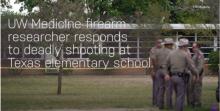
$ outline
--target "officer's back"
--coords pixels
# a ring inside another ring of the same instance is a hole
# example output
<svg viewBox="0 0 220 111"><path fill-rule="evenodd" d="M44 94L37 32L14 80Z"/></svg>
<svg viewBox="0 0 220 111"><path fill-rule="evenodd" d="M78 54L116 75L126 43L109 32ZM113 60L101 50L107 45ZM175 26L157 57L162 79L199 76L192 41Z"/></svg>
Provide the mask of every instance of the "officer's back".
<svg viewBox="0 0 220 111"><path fill-rule="evenodd" d="M169 58L173 58L171 59L169 59L170 64L169 68L170 66L170 71L173 72L184 72L185 68L185 66L186 68L188 63L187 62L187 53L182 50L177 49L173 51L172 51L169 56Z"/></svg>
<svg viewBox="0 0 220 111"><path fill-rule="evenodd" d="M193 75L198 75L198 72L194 65L194 64L190 56L187 54L188 44L189 43L187 39L180 39L179 49L176 50L171 52L168 57L167 60L167 62L165 70L167 70L167 72L165 78L167 80L169 79L168 70L170 70L171 74L171 79L174 86L175 91L176 95L176 102L175 111L183 111L184 102L186 87L186 76L185 69L189 69L192 71Z"/></svg>

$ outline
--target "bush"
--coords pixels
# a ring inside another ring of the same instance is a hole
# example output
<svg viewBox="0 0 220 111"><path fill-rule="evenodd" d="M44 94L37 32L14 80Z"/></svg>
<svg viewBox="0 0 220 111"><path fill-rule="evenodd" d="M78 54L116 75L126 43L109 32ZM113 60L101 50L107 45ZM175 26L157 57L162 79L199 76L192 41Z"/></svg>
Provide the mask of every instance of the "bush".
<svg viewBox="0 0 220 111"><path fill-rule="evenodd" d="M116 60L120 60L120 56L118 55L112 56L114 57L109 57L109 55L105 54L97 54L99 55L95 54L93 54L89 56L89 59L92 60L104 60L105 62L109 61L109 63L108 67L113 67L113 62ZM102 67L104 67L103 65Z"/></svg>
<svg viewBox="0 0 220 111"><path fill-rule="evenodd" d="M11 68L7 70L9 71L8 74L11 75L21 75L23 70L24 69L19 68L21 69L15 68Z"/></svg>
<svg viewBox="0 0 220 111"><path fill-rule="evenodd" d="M209 69L214 73L218 73L219 68L218 64L219 66L219 51L215 51L217 52L211 52L208 57L209 57L209 61L207 62L211 65L209 65Z"/></svg>

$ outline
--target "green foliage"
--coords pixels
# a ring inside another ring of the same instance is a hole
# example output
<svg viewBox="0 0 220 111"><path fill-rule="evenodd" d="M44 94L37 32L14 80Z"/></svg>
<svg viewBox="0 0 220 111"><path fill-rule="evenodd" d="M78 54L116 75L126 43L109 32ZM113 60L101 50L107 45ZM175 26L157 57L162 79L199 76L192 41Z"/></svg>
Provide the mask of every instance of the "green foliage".
<svg viewBox="0 0 220 111"><path fill-rule="evenodd" d="M134 11L141 11L146 12L147 9L145 8L148 7L149 3L149 0L125 0L127 1L123 0L117 0L113 1L113 7L122 14L120 15L132 15L136 12Z"/></svg>
<svg viewBox="0 0 220 111"><path fill-rule="evenodd" d="M1 17L1 23L3 24L8 22L8 19L13 19L17 18L18 19L26 17L25 16L20 14L7 11L6 12L2 12Z"/></svg>
<svg viewBox="0 0 220 111"><path fill-rule="evenodd" d="M177 15L177 18L176 18L178 22L190 24L195 24L204 23L208 23L210 19L210 17L208 15L208 11L200 10L190 10L192 11L182 10L184 11L179 11Z"/></svg>
<svg viewBox="0 0 220 111"><path fill-rule="evenodd" d="M112 10L112 4L111 0L85 0L85 4L87 4L87 7L86 7L88 11L89 17L94 18L92 19L96 19L100 20L98 19L102 18L102 20L105 20L106 17L109 16L110 13L115 13L115 12L110 10Z"/></svg>
<svg viewBox="0 0 220 111"><path fill-rule="evenodd" d="M145 13L147 10L148 5L149 7L150 0L86 0L86 4L88 4L87 10L88 9L89 9L88 16L92 18L98 20L103 20L103 21L111 19L123 19L123 20L128 22L132 21L135 17L135 14L138 12Z"/></svg>
<svg viewBox="0 0 220 111"><path fill-rule="evenodd" d="M220 1L218 0L205 0L207 6L208 5L210 7L209 12L210 22L213 23L219 23L219 8L220 6L219 5Z"/></svg>
<svg viewBox="0 0 220 111"><path fill-rule="evenodd" d="M23 70L24 69L13 68L12 68L8 69L9 76L10 75L21 75Z"/></svg>
<svg viewBox="0 0 220 111"><path fill-rule="evenodd" d="M141 19L137 17L137 13L139 13L142 17L144 23L144 19L148 22L152 20L153 22L158 21L155 23L161 23L161 17L162 18L166 20L162 20L163 24L168 22L173 23L187 23L191 24L202 23L209 23L213 21L216 21L218 17L218 14L216 10L219 8L217 0L204 0L204 2L202 2L198 0L186 0L188 1L182 0L82 0L84 1L78 0L58 0L59 4L63 2L75 2L77 1L82 3L77 6L82 8L83 9L87 9L87 13L85 14L83 10L81 10L81 14L83 14L95 20L103 20L101 21L110 20L123 20L129 22L137 22L136 19ZM19 2L24 2L25 5L24 5L23 9L27 9L30 13L34 7L39 5L43 2L50 4L52 3L51 0L19 0ZM206 9L194 8L192 7L196 5L199 6L207 6L211 7L210 9ZM2 5L6 4L2 1ZM65 6L70 8L73 6ZM41 10L48 12L47 8L46 10ZM49 11L51 12L49 7Z"/></svg>
<svg viewBox="0 0 220 111"><path fill-rule="evenodd" d="M114 55L116 56L111 57L107 54L97 54L99 55L95 54L93 54L89 56L89 59L92 60L98 60L96 61L100 60L104 60L105 62L109 61L109 63L108 67L113 67L113 62L116 60L120 60L120 56L118 55ZM102 67L104 67L103 65Z"/></svg>
<svg viewBox="0 0 220 111"><path fill-rule="evenodd" d="M68 75L72 74L73 70L71 69L63 69L63 74Z"/></svg>
<svg viewBox="0 0 220 111"><path fill-rule="evenodd" d="M1 8L6 8L4 7L11 8L11 5L8 4L8 1L4 0L1 0Z"/></svg>
<svg viewBox="0 0 220 111"><path fill-rule="evenodd" d="M39 5L40 1L41 2L45 0L19 0L19 2L24 2L25 6L24 4L24 9L28 9L29 12L31 12L34 7L38 5Z"/></svg>
<svg viewBox="0 0 220 111"><path fill-rule="evenodd" d="M165 2L163 6L162 3L164 2L152 2L147 9L147 12L145 12L142 19L144 19L141 21L145 23L149 23L152 24L150 23L160 24L167 23L169 21L170 11L169 13L170 7L170 2Z"/></svg>
<svg viewBox="0 0 220 111"><path fill-rule="evenodd" d="M211 52L209 55L209 59L208 63L211 64L209 66L210 70L214 72L215 73L217 73L219 69L219 54L220 52L218 51L214 52Z"/></svg>
<svg viewBox="0 0 220 111"><path fill-rule="evenodd" d="M157 1L153 0L113 0L111 4L112 5L106 8L110 8L109 9L107 13L109 14L108 17L109 19L113 18L120 19L130 23L137 22L139 18L140 19L139 22L153 21L157 21L158 24L158 20L153 20L156 19L160 19L159 22L160 22L162 17L167 16L163 13L171 9L171 3L170 1L158 0Z"/></svg>
<svg viewBox="0 0 220 111"><path fill-rule="evenodd" d="M181 0L177 0L175 3L174 1L172 7L173 5L172 11L171 9L172 14L170 18L172 20L169 22L174 23L180 23L193 24L206 23L210 23L211 20L212 22L214 11L214 9L205 8L205 9L200 8L196 8L193 6L209 7L207 6L212 7L210 6L214 4L208 4L208 1L204 1L203 4L201 1L197 0L189 0L185 1Z"/></svg>

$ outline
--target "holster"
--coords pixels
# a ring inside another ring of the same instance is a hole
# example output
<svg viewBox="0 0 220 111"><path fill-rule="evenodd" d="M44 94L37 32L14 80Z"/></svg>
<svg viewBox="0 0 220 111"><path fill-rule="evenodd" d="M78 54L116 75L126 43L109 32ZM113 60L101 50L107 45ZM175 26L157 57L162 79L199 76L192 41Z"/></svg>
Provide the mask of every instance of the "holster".
<svg viewBox="0 0 220 111"><path fill-rule="evenodd" d="M177 72L179 73L172 73L172 76L175 75L182 78L185 84L188 84L190 76L188 73L183 73Z"/></svg>
<svg viewBox="0 0 220 111"><path fill-rule="evenodd" d="M191 74L185 73L183 75L183 79L186 84L188 84L189 83L190 75Z"/></svg>

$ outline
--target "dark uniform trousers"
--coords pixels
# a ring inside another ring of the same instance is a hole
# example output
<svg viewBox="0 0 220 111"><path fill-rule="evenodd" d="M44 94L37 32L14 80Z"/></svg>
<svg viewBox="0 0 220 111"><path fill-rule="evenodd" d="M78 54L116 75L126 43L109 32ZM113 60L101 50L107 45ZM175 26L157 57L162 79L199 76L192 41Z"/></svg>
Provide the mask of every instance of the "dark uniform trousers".
<svg viewBox="0 0 220 111"><path fill-rule="evenodd" d="M193 79L191 76L189 82L187 84L187 101L188 105L193 107L196 106L201 106L202 89L202 78L203 78L202 76L203 70L199 76L198 80L193 80Z"/></svg>
<svg viewBox="0 0 220 111"><path fill-rule="evenodd" d="M200 76L198 81L195 82L193 93L194 95L194 100L193 101L195 106L201 106L202 104L201 100L202 94L202 78L204 77Z"/></svg>
<svg viewBox="0 0 220 111"><path fill-rule="evenodd" d="M153 90L152 90L152 102L153 102L153 105L157 105L157 95L158 95L158 83L157 83L158 80L157 81L156 74L155 74L155 76L152 78ZM155 72L156 73L156 72Z"/></svg>
<svg viewBox="0 0 220 111"><path fill-rule="evenodd" d="M193 90L195 82L193 79L191 72L189 72L187 73L191 76L189 76L189 80L186 85L186 94L187 104L190 106L192 106L193 102Z"/></svg>
<svg viewBox="0 0 220 111"><path fill-rule="evenodd" d="M167 107L170 109L174 108L173 107L172 99L173 91L173 84L171 80L167 80L169 81L166 81L166 99Z"/></svg>
<svg viewBox="0 0 220 111"><path fill-rule="evenodd" d="M175 111L183 111L184 103L185 99L186 85L187 84L184 79L184 74L182 73L172 73L171 79L174 91L176 92L176 98Z"/></svg>
<svg viewBox="0 0 220 111"><path fill-rule="evenodd" d="M172 84L171 80L167 81L165 81L164 77L165 75L162 71L162 69L159 69L156 74L156 76L158 83L157 82L158 86L158 93L157 100L157 104L160 109L164 108L164 97L166 92L166 99L167 107L170 109L172 109L173 105L172 107L172 93L173 91Z"/></svg>
<svg viewBox="0 0 220 111"><path fill-rule="evenodd" d="M164 102L164 98L165 88L165 84L164 75L161 69L159 69L156 74L156 77L158 80L157 79L158 83L158 92L157 101L157 105L160 109L163 108Z"/></svg>

